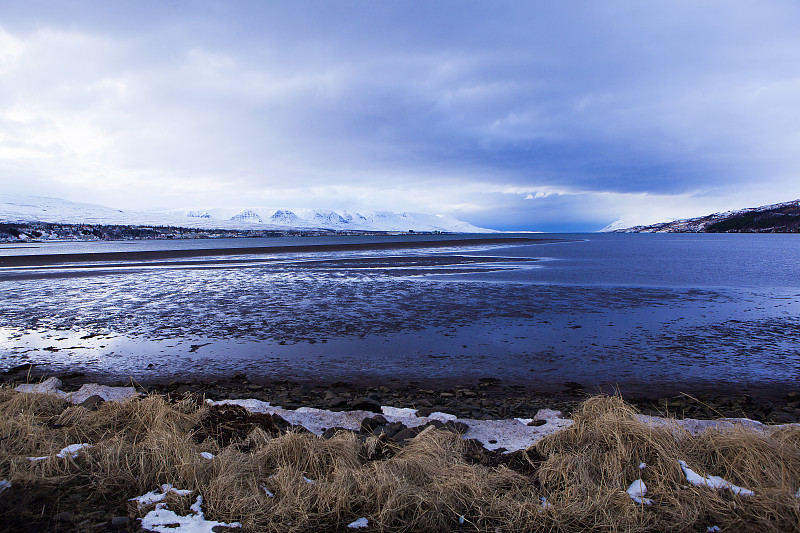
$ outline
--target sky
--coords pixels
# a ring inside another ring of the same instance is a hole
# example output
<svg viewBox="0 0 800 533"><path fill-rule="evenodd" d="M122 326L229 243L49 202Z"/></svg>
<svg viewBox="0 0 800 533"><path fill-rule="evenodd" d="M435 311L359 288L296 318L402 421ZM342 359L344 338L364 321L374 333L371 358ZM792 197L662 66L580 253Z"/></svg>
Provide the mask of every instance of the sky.
<svg viewBox="0 0 800 533"><path fill-rule="evenodd" d="M221 1L140 0L135 2L0 0L0 187L7 193L56 197L126 209L254 207L405 211L451 215L479 226L504 230L597 231L607 226L645 224L800 198L800 2L775 0L569 1Z"/></svg>

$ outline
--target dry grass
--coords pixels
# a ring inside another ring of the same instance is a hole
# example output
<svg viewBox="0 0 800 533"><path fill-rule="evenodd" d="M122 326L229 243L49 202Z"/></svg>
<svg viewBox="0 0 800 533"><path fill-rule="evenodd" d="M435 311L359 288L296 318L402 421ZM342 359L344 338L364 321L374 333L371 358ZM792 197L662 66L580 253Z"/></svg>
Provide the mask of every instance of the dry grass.
<svg viewBox="0 0 800 533"><path fill-rule="evenodd" d="M208 408L192 399L172 404L157 395L118 404L103 403L97 411L88 411L51 396L17 393L0 387L0 477L11 480L13 487L0 495L0 522L8 529L67 530L50 518L64 509L76 515L71 530L91 530L91 525L123 513L138 518L145 513L127 500L168 483L203 495L207 517L222 521L241 521L244 531L343 531L348 523L362 516L369 518L369 531L702 531L715 524L725 531L800 531L800 501L794 496L800 484L800 429L782 428L764 434L741 428L708 432L696 437L638 423L634 410L617 397L598 396L587 401L574 415L575 425L540 442L526 453L529 468L516 471L504 466L481 466L466 460L464 440L453 434L428 429L404 447L393 448L389 459L370 460L379 444L373 437L364 442L346 432L326 441L307 433L290 433L275 437L258 428L223 448L213 439L197 443L193 432ZM679 466L680 458L701 474L717 475L757 493L749 498L688 484ZM75 459L50 458L39 462L28 461L27 456L55 455L64 445L88 442L94 446ZM642 478L654 503L650 506L636 505L625 492L631 481ZM190 499L174 497L171 509L186 509ZM200 457L201 450L215 453L213 461ZM551 506L541 506L543 496ZM262 487L275 494L269 498Z"/></svg>

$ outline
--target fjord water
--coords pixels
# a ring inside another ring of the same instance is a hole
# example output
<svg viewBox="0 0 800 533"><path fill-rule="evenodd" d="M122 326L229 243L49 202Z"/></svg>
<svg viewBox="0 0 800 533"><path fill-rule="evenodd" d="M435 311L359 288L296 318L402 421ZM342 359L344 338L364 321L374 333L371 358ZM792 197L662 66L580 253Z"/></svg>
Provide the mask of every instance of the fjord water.
<svg viewBox="0 0 800 533"><path fill-rule="evenodd" d="M0 268L0 368L34 362L53 372L81 371L90 375L155 380L247 373L250 378L365 382L463 382L489 377L544 390L561 390L567 382L578 382L589 390L616 387L631 395L705 391L785 394L800 378L800 242L796 235L724 234L551 234L527 236L548 239L546 243L398 250L374 250L245 255L222 261L215 258L106 264L100 263ZM431 240L431 236L395 237L337 237L95 243L63 243L3 246L0 255L94 253L128 250L267 246L343 242L381 242L393 239Z"/></svg>

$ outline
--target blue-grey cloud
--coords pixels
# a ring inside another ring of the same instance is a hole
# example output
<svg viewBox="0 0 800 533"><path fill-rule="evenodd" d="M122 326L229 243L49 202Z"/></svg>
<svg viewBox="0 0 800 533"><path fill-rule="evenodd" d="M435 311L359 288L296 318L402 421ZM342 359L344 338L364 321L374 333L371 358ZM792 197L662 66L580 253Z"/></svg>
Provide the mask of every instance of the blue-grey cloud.
<svg viewBox="0 0 800 533"><path fill-rule="evenodd" d="M0 179L25 192L132 207L218 204L443 211L479 224L510 229L598 229L621 218L635 223L800 197L798 142L800 138L800 37L796 36L800 7L790 1L678 2L657 5L620 1L585 4L513 2L364 3L360 2L140 2L120 5L78 1L68 3L33 1L0 10Z"/></svg>

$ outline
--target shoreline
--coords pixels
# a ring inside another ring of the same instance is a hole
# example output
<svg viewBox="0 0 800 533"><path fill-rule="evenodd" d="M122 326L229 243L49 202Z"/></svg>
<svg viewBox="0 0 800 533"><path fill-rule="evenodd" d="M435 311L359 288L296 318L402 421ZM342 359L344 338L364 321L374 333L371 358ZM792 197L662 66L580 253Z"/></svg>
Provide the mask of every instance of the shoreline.
<svg viewBox="0 0 800 533"><path fill-rule="evenodd" d="M704 419L729 418L746 418L768 424L800 423L800 393L793 391L765 396L710 390L690 395L686 393L658 395L629 394L585 388L578 383L564 383L559 391L547 391L505 382L496 378L484 378L474 381L450 380L436 384L422 381L394 382L363 382L357 384L341 381L328 382L249 378L244 372L212 379L191 378L168 380L107 379L78 372L66 373L47 373L26 364L0 373L0 382L15 386L24 383L37 383L54 376L62 381L65 391L73 391L88 383L117 386L133 386L141 392L177 397L188 393L200 395L210 400L243 399L256 399L291 409L310 407L335 411L358 410L365 402L380 405L443 412L465 418L489 420L533 417L539 409L555 409L569 415L587 399L598 394L616 395L646 415Z"/></svg>
<svg viewBox="0 0 800 533"><path fill-rule="evenodd" d="M384 250L457 247L492 245L497 244L519 245L526 244L543 244L564 241L559 239L513 237L490 237L485 238L454 238L418 241L403 241L363 243L315 244L228 248L189 249L179 250L162 250L86 253L52 254L38 254L11 256L0 256L0 267L29 267L81 262L142 261L165 259L179 259L200 257L277 254L296 253L309 253L347 251Z"/></svg>

